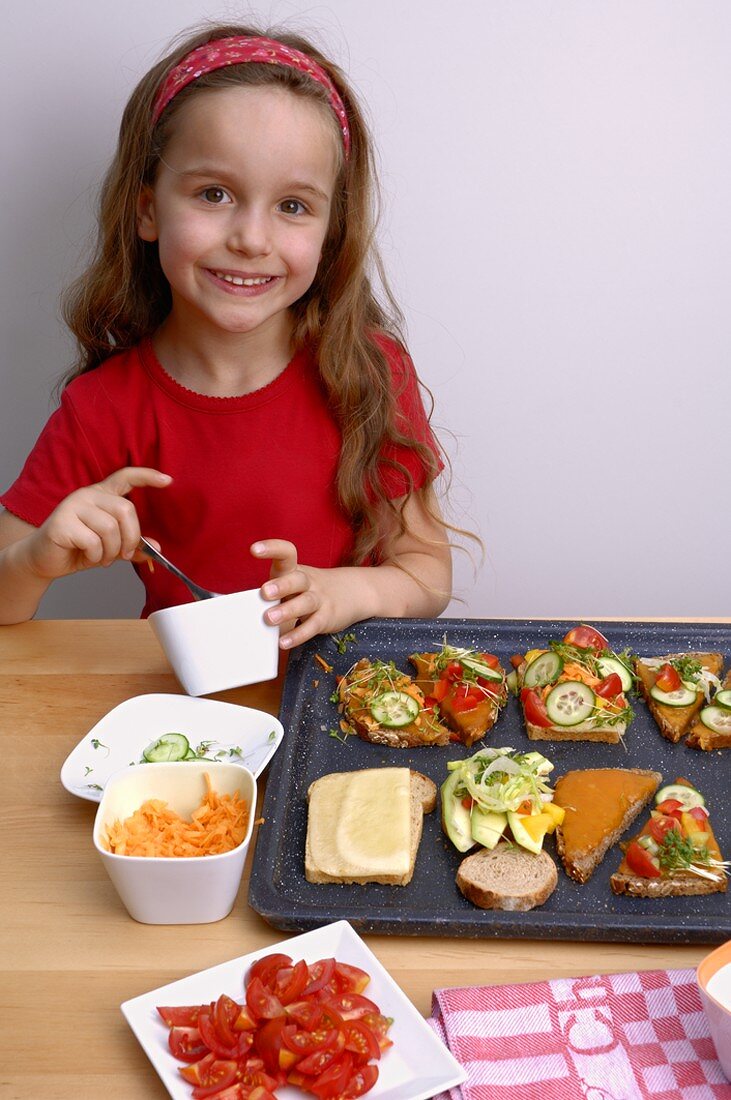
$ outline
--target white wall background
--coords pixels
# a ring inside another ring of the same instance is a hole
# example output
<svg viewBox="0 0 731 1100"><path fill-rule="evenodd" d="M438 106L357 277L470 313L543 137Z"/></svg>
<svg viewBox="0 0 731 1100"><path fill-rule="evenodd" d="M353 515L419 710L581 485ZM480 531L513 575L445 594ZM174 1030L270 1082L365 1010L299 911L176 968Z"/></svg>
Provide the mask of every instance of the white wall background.
<svg viewBox="0 0 731 1100"><path fill-rule="evenodd" d="M3 15L2 114L0 483L11 483L50 411L50 389L69 361L72 348L57 317L58 290L77 271L93 217L95 190L113 147L122 106L135 83L178 31L205 18L253 16L310 32L345 69L367 104L380 151L385 202L381 240L392 280L407 316L411 352L436 401L436 424L454 433L445 439L454 464L452 518L482 535L487 555L476 573L467 558L457 557L455 613L479 616L728 615L730 518L727 493L731 396L729 292L731 285L731 4L722 0L392 0L218 4L197 0L35 0L21 13L15 4ZM137 616L142 589L127 566L57 582L40 606L42 617Z"/></svg>

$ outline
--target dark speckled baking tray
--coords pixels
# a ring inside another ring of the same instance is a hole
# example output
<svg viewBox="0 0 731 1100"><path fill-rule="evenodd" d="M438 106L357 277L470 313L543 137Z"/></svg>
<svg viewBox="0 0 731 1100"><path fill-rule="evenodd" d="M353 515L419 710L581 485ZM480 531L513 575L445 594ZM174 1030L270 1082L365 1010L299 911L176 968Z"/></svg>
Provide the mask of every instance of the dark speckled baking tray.
<svg viewBox="0 0 731 1100"><path fill-rule="evenodd" d="M461 896L454 882L457 868L462 857L443 836L437 810L426 817L413 880L408 886L308 884L303 873L309 784L326 773L384 765L407 765L429 775L439 785L446 776L446 761L474 753L460 746L391 750L349 737L345 744L328 735L338 722L337 708L329 699L336 681L313 660L317 652L342 674L361 656L391 660L406 672L412 670L406 658L412 652L438 650L445 634L451 643L493 652L509 667L509 656L562 637L572 623L540 621L438 620L371 620L356 627L357 642L340 655L331 637L316 638L291 656L280 713L286 734L269 772L248 897L252 907L277 929L300 931L345 918L360 932L453 936L682 943L719 943L731 937L731 892L688 898L640 899L613 896L608 882L621 857L619 847L612 848L589 882L581 886L568 878L559 865L559 886L545 905L526 913L481 911ZM512 698L486 743L541 751L555 763L554 779L569 769L584 767L638 767L659 770L667 782L684 775L705 794L722 853L731 854L731 750L705 752L670 743L661 736L641 699L634 704L636 716L625 737L626 746L563 742L530 742L524 732L518 702ZM626 646L643 656L686 650L719 651L731 661L731 624L596 623L617 651ZM547 838L546 849L557 859L552 838Z"/></svg>

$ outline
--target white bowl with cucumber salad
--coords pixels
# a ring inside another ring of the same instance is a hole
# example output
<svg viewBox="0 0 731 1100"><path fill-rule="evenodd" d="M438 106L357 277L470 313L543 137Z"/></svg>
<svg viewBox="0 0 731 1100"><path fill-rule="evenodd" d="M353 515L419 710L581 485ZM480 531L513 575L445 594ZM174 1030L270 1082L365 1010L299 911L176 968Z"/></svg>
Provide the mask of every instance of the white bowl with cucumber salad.
<svg viewBox="0 0 731 1100"><path fill-rule="evenodd" d="M248 768L255 777L259 776L281 744L284 730L278 719L266 712L225 702L179 695L158 693L138 696L126 700L102 717L69 754L61 769L61 783L71 793L86 800L99 802L109 777L121 768L154 762L179 760L186 764L197 760L224 761Z"/></svg>

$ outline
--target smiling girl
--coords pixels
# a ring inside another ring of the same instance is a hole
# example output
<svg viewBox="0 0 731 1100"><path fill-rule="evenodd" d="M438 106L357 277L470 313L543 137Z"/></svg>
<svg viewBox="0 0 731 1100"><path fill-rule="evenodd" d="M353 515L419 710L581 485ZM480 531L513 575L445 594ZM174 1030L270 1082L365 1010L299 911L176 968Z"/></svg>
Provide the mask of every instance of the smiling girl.
<svg viewBox="0 0 731 1100"><path fill-rule="evenodd" d="M369 279L381 266L373 246L371 146L358 105L341 72L307 42L293 35L264 36L246 27L219 26L191 36L150 71L133 92L122 119L118 149L103 185L96 256L66 298L66 318L78 342L79 355L54 412L16 481L0 498L0 623L31 618L53 579L122 558L133 562L147 591L143 615L192 598L166 570L149 571L138 549L140 532L153 539L189 576L221 593L261 586L265 599L282 601L265 616L279 626L282 649L371 616L434 616L445 608L451 589L451 553L432 485L443 464L396 321L377 300Z"/></svg>

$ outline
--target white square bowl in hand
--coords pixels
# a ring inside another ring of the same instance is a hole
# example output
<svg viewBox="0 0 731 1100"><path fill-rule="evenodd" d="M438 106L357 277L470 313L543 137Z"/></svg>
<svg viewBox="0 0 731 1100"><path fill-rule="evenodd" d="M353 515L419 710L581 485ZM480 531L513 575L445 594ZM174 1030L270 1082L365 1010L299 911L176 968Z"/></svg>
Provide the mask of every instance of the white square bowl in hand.
<svg viewBox="0 0 731 1100"><path fill-rule="evenodd" d="M130 915L139 922L150 924L182 924L209 923L223 919L231 911L236 898L252 833L256 804L256 780L248 769L232 762L192 761L150 763L120 770L108 779L94 822L93 840L108 873ZM173 810L186 819L199 807L206 791L205 772L209 775L212 789L219 794L238 794L250 809L245 837L236 848L222 854L187 857L158 857L121 855L108 851L103 842L107 826L131 816L148 799L162 799Z"/></svg>
<svg viewBox="0 0 731 1100"><path fill-rule="evenodd" d="M264 612L275 603L263 599L258 588L166 608L152 613L149 622L185 692L192 696L199 696L273 679L278 671L278 627L264 622Z"/></svg>

